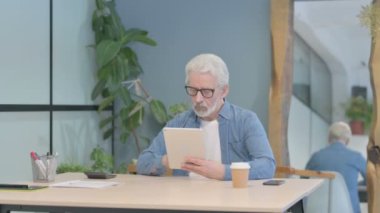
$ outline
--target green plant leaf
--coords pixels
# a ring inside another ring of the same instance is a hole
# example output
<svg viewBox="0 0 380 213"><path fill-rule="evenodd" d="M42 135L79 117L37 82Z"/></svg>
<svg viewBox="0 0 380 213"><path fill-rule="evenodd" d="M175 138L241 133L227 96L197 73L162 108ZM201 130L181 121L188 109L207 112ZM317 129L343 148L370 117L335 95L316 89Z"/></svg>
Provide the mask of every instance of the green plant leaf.
<svg viewBox="0 0 380 213"><path fill-rule="evenodd" d="M92 27L93 31L97 32L101 32L102 28L103 30L103 25L104 23L103 18L99 16L99 11L101 10L96 10L93 12L92 21Z"/></svg>
<svg viewBox="0 0 380 213"><path fill-rule="evenodd" d="M147 31L136 28L131 28L126 31L121 40L123 46L129 43L130 42L134 41L135 37L138 36L145 36L149 33Z"/></svg>
<svg viewBox="0 0 380 213"><path fill-rule="evenodd" d="M128 30L127 30L121 40L123 45L125 45L131 42L139 42L152 46L156 46L156 42L152 39L147 36L148 32L137 28L132 28Z"/></svg>
<svg viewBox="0 0 380 213"><path fill-rule="evenodd" d="M96 0L96 4L97 8L102 9L105 7L104 2L103 0Z"/></svg>
<svg viewBox="0 0 380 213"><path fill-rule="evenodd" d="M108 172L112 172L113 168L113 164L114 164L112 155L106 153L102 148L98 146L91 151L90 158L93 162L94 160L92 167L92 171Z"/></svg>
<svg viewBox="0 0 380 213"><path fill-rule="evenodd" d="M122 135L121 133L120 136L120 142L125 143L126 143L130 135L129 131L123 131Z"/></svg>
<svg viewBox="0 0 380 213"><path fill-rule="evenodd" d="M124 80L125 79L127 79L128 75L127 68L128 70L128 60L126 60L123 54L118 54L116 57L115 66L115 70L117 70L117 78L116 80L120 82Z"/></svg>
<svg viewBox="0 0 380 213"><path fill-rule="evenodd" d="M113 103L114 99L114 96L109 96L107 97L101 101L100 105L99 106L98 111L102 111Z"/></svg>
<svg viewBox="0 0 380 213"><path fill-rule="evenodd" d="M121 86L121 81L122 83L123 79L121 79L119 74L120 70L118 69L117 62L117 57L115 57L111 62L111 69L110 76L113 87L114 90L119 87Z"/></svg>
<svg viewBox="0 0 380 213"><path fill-rule="evenodd" d="M123 104L128 105L131 103L131 96L129 90L123 87L121 87L119 92L119 96L121 99L123 103Z"/></svg>
<svg viewBox="0 0 380 213"><path fill-rule="evenodd" d="M125 122L126 128L130 131L132 131L134 129L135 129L141 125L143 120L144 114L144 108L141 102L135 102L133 105L132 103L128 109L128 117L122 122Z"/></svg>
<svg viewBox="0 0 380 213"><path fill-rule="evenodd" d="M99 67L102 67L108 63L114 58L115 58L120 49L121 46L119 42L117 42L110 40L102 40L96 47L96 56L97 62Z"/></svg>
<svg viewBox="0 0 380 213"><path fill-rule="evenodd" d="M136 54L132 49L128 47L123 47L120 52L128 59L127 67L129 78L135 78L142 73L142 69L138 62L137 56Z"/></svg>
<svg viewBox="0 0 380 213"><path fill-rule="evenodd" d="M103 138L104 140L110 138L111 137L114 130L114 128L110 127L112 128L110 128L103 133Z"/></svg>
<svg viewBox="0 0 380 213"><path fill-rule="evenodd" d="M363 121L366 128L369 128L372 122L372 104L368 103L366 99L361 96L356 96L358 97L352 97L344 106L346 111L345 112L346 117L351 121Z"/></svg>
<svg viewBox="0 0 380 213"><path fill-rule="evenodd" d="M169 120L173 118L177 115L187 110L188 110L189 107L187 103L179 103L169 106L168 111L169 111L168 116L168 120Z"/></svg>
<svg viewBox="0 0 380 213"><path fill-rule="evenodd" d="M57 174L59 174L69 172L85 172L91 170L85 166L79 164L73 163L61 163L57 168Z"/></svg>
<svg viewBox="0 0 380 213"><path fill-rule="evenodd" d="M113 20L109 17L105 17L104 20L106 24L102 27L104 28L102 33L103 39L104 40L113 40L111 41L117 40L116 38L116 34L113 28L115 28L109 23Z"/></svg>
<svg viewBox="0 0 380 213"><path fill-rule="evenodd" d="M100 127L101 129L105 127L107 125L111 123L116 117L117 116L111 116L107 118L100 121L99 125L99 129Z"/></svg>
<svg viewBox="0 0 380 213"><path fill-rule="evenodd" d="M101 94L103 98L105 98L111 95L110 90L109 92L108 88L105 88L102 92Z"/></svg>
<svg viewBox="0 0 380 213"><path fill-rule="evenodd" d="M99 96L104 89L106 84L106 81L104 80L99 80L93 90L91 95L91 99L94 100Z"/></svg>
<svg viewBox="0 0 380 213"><path fill-rule="evenodd" d="M132 105L134 101L132 101L132 103L130 105L126 106L122 106L121 110L120 108L120 113L119 115L123 121L128 119L129 115L129 113L131 106Z"/></svg>
<svg viewBox="0 0 380 213"><path fill-rule="evenodd" d="M150 46L156 46L157 44L154 40L147 36L141 35L134 37L134 40L132 41L139 42L140 42Z"/></svg>
<svg viewBox="0 0 380 213"><path fill-rule="evenodd" d="M111 70L112 66L109 64L106 65L102 67L97 71L97 75L98 79L102 79L107 80L111 74Z"/></svg>
<svg viewBox="0 0 380 213"><path fill-rule="evenodd" d="M168 118L167 112L165 107L163 103L160 101L155 99L150 102L150 108L155 118L159 123L163 124L167 122Z"/></svg>

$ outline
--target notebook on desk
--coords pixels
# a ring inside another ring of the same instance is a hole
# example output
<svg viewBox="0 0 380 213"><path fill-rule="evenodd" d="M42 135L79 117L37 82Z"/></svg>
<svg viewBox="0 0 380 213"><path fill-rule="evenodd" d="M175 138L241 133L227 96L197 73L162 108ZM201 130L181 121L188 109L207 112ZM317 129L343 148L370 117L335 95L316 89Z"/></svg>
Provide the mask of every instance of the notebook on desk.
<svg viewBox="0 0 380 213"><path fill-rule="evenodd" d="M184 159L188 156L203 158L205 157L205 143L204 130L197 128L174 128L164 127L163 131L165 143L168 159L169 167L172 169L181 169L181 166L184 161Z"/></svg>

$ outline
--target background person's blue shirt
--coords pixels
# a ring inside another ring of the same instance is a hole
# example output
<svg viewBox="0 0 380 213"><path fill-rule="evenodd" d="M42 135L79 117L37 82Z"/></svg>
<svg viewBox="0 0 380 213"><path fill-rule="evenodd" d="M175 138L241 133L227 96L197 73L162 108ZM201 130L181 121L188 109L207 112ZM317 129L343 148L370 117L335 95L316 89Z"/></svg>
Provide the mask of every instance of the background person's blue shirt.
<svg viewBox="0 0 380 213"><path fill-rule="evenodd" d="M353 208L355 213L360 212L360 208L358 192L358 178L359 172L363 177L366 181L366 161L362 155L358 152L349 149L342 143L338 142L334 142L325 148L313 154L306 166L306 169L322 171L322 170L329 171L334 171L338 172L343 176L349 192Z"/></svg>
<svg viewBox="0 0 380 213"><path fill-rule="evenodd" d="M231 180L231 171L229 167L232 162L249 162L251 168L249 176L250 179L264 179L273 177L275 170L275 161L267 136L263 127L256 114L253 112L225 102L219 114L218 120L221 149L222 162L225 166L225 173L224 180ZM162 156L166 154L166 151L162 129L157 136L153 140L151 145L140 154L137 163L137 173L147 175L161 175L165 173L165 168L161 161ZM201 121L191 109L177 116L172 120L167 123L166 127L200 128ZM179 176L188 176L188 171L174 169L172 175Z"/></svg>

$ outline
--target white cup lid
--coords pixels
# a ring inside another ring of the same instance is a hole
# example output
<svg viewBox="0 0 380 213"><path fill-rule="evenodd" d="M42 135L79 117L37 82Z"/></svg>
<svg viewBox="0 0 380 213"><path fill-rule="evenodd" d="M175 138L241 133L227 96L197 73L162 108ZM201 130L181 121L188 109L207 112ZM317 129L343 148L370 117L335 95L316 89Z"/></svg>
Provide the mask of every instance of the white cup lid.
<svg viewBox="0 0 380 213"><path fill-rule="evenodd" d="M233 162L230 167L232 169L250 169L250 167L249 163L245 162Z"/></svg>

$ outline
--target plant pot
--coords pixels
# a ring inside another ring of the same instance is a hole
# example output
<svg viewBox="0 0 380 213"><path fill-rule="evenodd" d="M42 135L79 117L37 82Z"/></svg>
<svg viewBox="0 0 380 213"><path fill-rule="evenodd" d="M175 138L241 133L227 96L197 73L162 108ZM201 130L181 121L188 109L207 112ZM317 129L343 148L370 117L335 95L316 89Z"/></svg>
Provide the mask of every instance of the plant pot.
<svg viewBox="0 0 380 213"><path fill-rule="evenodd" d="M350 125L351 129L353 135L363 135L364 133L365 128L364 123L363 121L350 121Z"/></svg>

